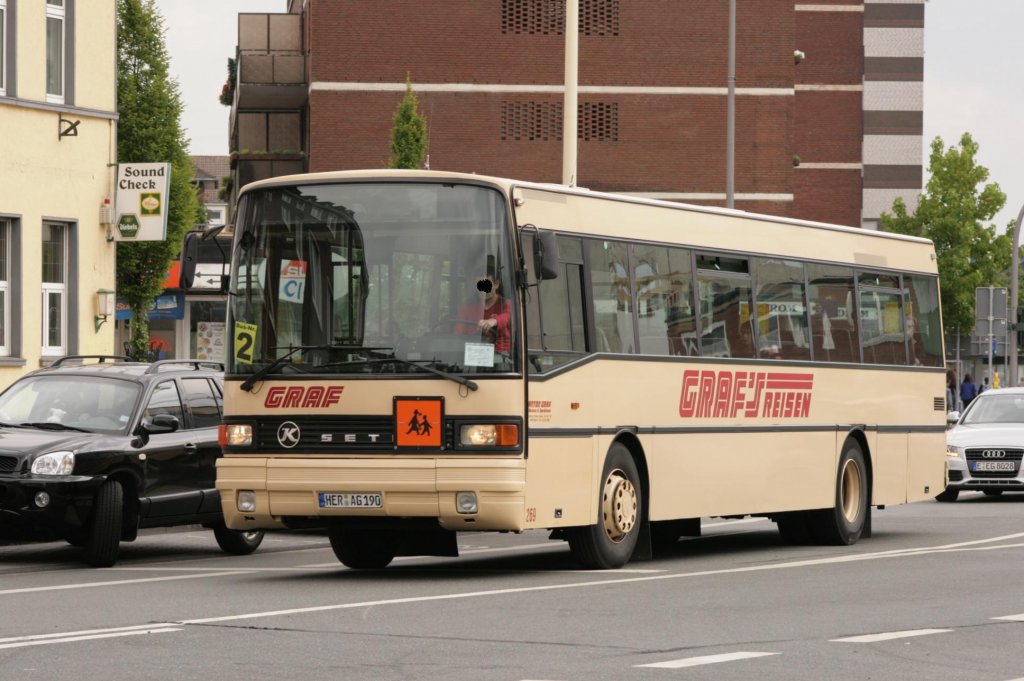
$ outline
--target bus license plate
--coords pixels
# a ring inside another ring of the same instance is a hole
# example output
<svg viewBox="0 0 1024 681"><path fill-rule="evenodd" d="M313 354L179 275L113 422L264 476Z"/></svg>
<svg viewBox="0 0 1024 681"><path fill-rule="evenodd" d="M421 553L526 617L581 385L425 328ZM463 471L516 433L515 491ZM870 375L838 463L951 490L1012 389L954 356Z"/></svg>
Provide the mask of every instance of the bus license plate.
<svg viewBox="0 0 1024 681"><path fill-rule="evenodd" d="M318 492L319 507L327 509L338 508L359 508L378 509L382 508L382 493L351 493L329 492Z"/></svg>
<svg viewBox="0 0 1024 681"><path fill-rule="evenodd" d="M975 461L973 471L1016 471L1016 463L1013 461Z"/></svg>

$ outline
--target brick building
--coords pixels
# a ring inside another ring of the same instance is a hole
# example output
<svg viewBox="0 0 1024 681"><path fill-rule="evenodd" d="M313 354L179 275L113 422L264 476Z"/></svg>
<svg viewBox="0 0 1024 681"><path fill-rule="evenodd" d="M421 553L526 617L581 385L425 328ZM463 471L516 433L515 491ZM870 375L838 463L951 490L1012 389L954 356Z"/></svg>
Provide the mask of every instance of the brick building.
<svg viewBox="0 0 1024 681"><path fill-rule="evenodd" d="M232 166L236 188L256 179L294 172L381 167L388 161L392 116L410 77L429 126L429 163L431 168L561 182L565 0L284 0L284 14L240 14L237 77L231 121ZM737 0L735 207L740 209L871 228L898 195L913 206L921 189L924 0L817 0L812 5L786 0ZM729 2L685 0L580 0L577 185L595 189L712 205L725 205Z"/></svg>

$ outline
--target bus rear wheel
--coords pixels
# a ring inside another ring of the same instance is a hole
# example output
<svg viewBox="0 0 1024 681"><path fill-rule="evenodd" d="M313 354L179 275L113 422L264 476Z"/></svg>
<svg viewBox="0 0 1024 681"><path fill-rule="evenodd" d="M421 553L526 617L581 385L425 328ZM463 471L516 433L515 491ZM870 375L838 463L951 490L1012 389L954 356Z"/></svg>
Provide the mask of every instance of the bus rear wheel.
<svg viewBox="0 0 1024 681"><path fill-rule="evenodd" d="M840 459L836 481L835 504L834 508L819 510L812 530L820 544L841 545L852 545L859 540L865 528L869 511L870 497L867 470L863 453L859 444L854 439L847 439Z"/></svg>
<svg viewBox="0 0 1024 681"><path fill-rule="evenodd" d="M619 442L610 447L604 464L599 493L599 518L596 524L585 527L573 528L567 533L571 552L582 566L589 569L609 569L623 567L632 556L637 543L642 517L642 490L638 471L632 456L627 448Z"/></svg>
<svg viewBox="0 0 1024 681"><path fill-rule="evenodd" d="M346 566L353 569L382 569L391 563L396 554L395 539L388 533L368 530L354 529L334 526L329 529L329 536L331 547L339 561Z"/></svg>

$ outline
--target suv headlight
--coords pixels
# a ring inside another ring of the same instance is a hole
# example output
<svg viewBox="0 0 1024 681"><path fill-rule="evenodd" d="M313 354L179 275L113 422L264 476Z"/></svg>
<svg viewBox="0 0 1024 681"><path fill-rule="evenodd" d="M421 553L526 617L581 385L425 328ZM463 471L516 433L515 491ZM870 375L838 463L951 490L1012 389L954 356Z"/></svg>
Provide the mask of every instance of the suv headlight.
<svg viewBox="0 0 1024 681"><path fill-rule="evenodd" d="M965 453L965 448L963 447L947 444L946 452L947 456L952 457L963 457Z"/></svg>
<svg viewBox="0 0 1024 681"><path fill-rule="evenodd" d="M73 471L75 460L75 456L74 452L68 451L59 451L42 455L34 460L31 467L31 473L39 475L61 476L70 475Z"/></svg>

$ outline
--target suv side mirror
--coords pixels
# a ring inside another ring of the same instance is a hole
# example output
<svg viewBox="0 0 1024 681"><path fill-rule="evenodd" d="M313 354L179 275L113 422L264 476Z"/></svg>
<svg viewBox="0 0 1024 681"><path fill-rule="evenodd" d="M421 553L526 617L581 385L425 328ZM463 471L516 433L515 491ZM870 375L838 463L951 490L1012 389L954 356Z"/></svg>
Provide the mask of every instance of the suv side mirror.
<svg viewBox="0 0 1024 681"><path fill-rule="evenodd" d="M148 434L166 433L172 433L177 431L180 427L180 423L177 417L169 414L156 414L148 422L144 422L142 426Z"/></svg>

